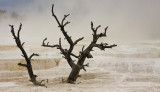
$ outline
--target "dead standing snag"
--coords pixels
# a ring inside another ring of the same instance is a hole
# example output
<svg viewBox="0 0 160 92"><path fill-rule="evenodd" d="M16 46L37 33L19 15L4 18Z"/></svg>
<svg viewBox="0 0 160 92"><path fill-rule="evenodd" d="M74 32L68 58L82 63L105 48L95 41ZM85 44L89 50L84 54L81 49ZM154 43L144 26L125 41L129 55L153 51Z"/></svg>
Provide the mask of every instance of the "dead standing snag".
<svg viewBox="0 0 160 92"><path fill-rule="evenodd" d="M83 49L80 53L79 58L77 64L77 66L73 67L68 79L69 84L70 83L74 83L72 82L76 81L77 78L79 74L80 70L80 69L84 69L86 72L85 66L86 66L88 65L83 65L84 62L86 58L93 58L93 57L90 52L94 50L91 50L95 47L99 48L101 50L105 50L107 48L111 48L116 46L118 45L112 44L114 45L109 45L106 43L97 44L97 40L101 37L106 37L106 32L108 27L105 28L105 32L103 33L98 34L97 31L100 26L100 24L98 27L94 28L93 26L93 22L91 22L91 28L93 32L93 39L92 41L86 49L85 50L83 46Z"/></svg>
<svg viewBox="0 0 160 92"><path fill-rule="evenodd" d="M38 78L38 76L34 74L32 69L31 60L33 57L34 56L39 56L39 55L34 53L32 54L28 57L27 53L26 52L23 47L23 46L25 42L22 43L20 39L20 33L22 26L22 24L20 24L17 34L17 37L14 30L14 26L13 25L9 25L11 28L11 32L14 38L18 48L20 49L22 53L22 57L24 57L26 62L26 64L18 63L19 66L26 67L27 68L30 79L31 82L35 85L41 86L45 86L46 88L45 84L43 84L41 83L45 80L43 80L40 82L39 83L36 79L37 76Z"/></svg>
<svg viewBox="0 0 160 92"><path fill-rule="evenodd" d="M57 47L57 49L60 49L61 53L63 56L67 61L72 69L72 70L68 78L67 82L70 83L74 83L78 77L80 70L82 69L86 71L85 67L90 65L88 64L83 65L85 64L83 64L86 58L93 58L93 57L90 52L93 51L93 47L96 47L100 49L101 50L105 50L107 48L111 48L116 46L118 46L114 44L112 45L108 45L107 43L103 43L97 44L97 40L102 37L106 37L106 33L108 28L107 26L104 30L104 33L97 34L99 33L97 33L98 29L102 26L100 25L95 28L94 27L93 22L91 22L91 29L93 32L93 39L89 45L88 47L84 48L84 46L82 47L82 51L80 51L79 55L74 55L76 54L72 53L73 50L75 45L80 41L84 39L84 37L80 38L75 41L73 41L69 35L67 33L65 29L65 26L71 22L65 22L66 18L70 15L68 14L69 15L64 15L64 17L61 22L59 20L55 14L53 8L54 10L54 5L52 5L52 15L55 19L58 25L58 26L62 32L65 38L69 44L70 45L68 49L64 49L61 44L61 37L59 40L59 44L57 45L51 45L47 44L49 43L49 41L46 45L45 42L47 39L46 37L43 41L43 42L42 46L47 47ZM75 63L73 59L71 58L74 57L77 59L77 63Z"/></svg>

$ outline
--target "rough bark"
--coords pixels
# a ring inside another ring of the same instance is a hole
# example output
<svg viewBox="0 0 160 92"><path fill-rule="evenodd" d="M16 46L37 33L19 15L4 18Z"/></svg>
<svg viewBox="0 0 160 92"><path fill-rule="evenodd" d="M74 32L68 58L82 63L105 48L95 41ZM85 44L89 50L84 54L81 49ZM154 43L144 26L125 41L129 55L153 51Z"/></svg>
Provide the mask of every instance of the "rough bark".
<svg viewBox="0 0 160 92"><path fill-rule="evenodd" d="M11 32L15 40L17 47L21 50L23 58L24 56L26 63L27 64L24 64L18 63L19 66L26 67L27 68L30 79L31 82L35 85L41 86L45 86L46 88L45 84L43 84L41 83L45 80L43 80L40 82L39 83L36 79L36 77L39 77L33 73L32 65L31 64L31 60L33 56L38 56L40 55L33 53L32 56L31 54L29 58L26 52L23 47L24 43L25 42L22 43L20 39L20 33L22 26L22 24L20 24L17 34L18 35L15 34L14 27L13 25L9 25L11 28Z"/></svg>
<svg viewBox="0 0 160 92"><path fill-rule="evenodd" d="M72 82L76 81L76 80L78 77L80 70L81 69L85 69L83 64L86 58L92 58L92 55L90 53L94 47L96 47L100 49L101 50L105 50L105 48L111 48L116 46L118 45L112 44L114 45L109 45L106 43L97 44L97 40L101 37L106 37L106 32L108 28L108 27L105 28L105 32L103 33L97 34L97 31L100 26L100 24L98 27L94 28L93 26L93 22L91 22L91 28L93 32L93 39L89 46L83 51L82 51L79 59L78 60L77 64L78 66L82 66L82 68L80 67L74 67L71 72L68 78L68 82L72 83Z"/></svg>
<svg viewBox="0 0 160 92"><path fill-rule="evenodd" d="M53 45L45 44L46 39L43 40L43 42L42 46L47 47L57 47L57 49L60 49L61 53L66 60L67 60L69 64L72 69L72 70L68 78L68 83L74 83L78 77L79 75L80 70L82 69L86 71L85 67L89 65L90 64L85 64L84 66L84 62L86 58L93 58L93 57L90 52L94 50L91 50L95 47L99 48L101 50L105 50L107 48L111 48L116 46L118 46L114 44L112 45L108 45L107 43L103 43L97 44L97 40L102 37L106 37L106 33L108 28L107 26L104 30L104 33L102 33L98 34L97 31L101 26L100 25L95 28L94 29L93 22L91 22L91 29L93 32L93 39L89 45L85 50L83 45L82 50L82 52L81 50L79 55L76 55L72 53L72 52L74 48L75 45L80 41L84 39L84 37L80 38L75 41L72 40L72 39L67 33L65 29L65 26L71 22L65 22L66 19L69 15L70 14L64 15L64 17L61 22L59 20L55 14L54 11L54 5L52 5L52 15L55 19L58 25L58 26L62 32L62 33L69 44L71 46L67 49L63 49L61 45L61 38L59 41L59 45ZM77 63L75 64L73 59L71 58L74 57L77 59Z"/></svg>
<svg viewBox="0 0 160 92"><path fill-rule="evenodd" d="M67 49L64 49L61 44L61 37L59 40L59 44L57 45L49 45L49 41L46 45L45 42L47 39L46 37L43 41L43 42L42 46L47 47L57 47L57 49L60 49L61 53L63 56L67 61L71 68L74 66L75 66L75 64L72 58L70 57L73 56L77 58L79 57L72 53L73 50L75 45L80 41L83 40L84 37L80 38L75 41L72 40L70 36L69 36L65 30L65 26L71 22L66 21L68 22L65 22L65 20L69 15L70 14L64 15L64 17L61 22L59 21L56 15L55 15L53 10L54 6L53 4L52 7L52 15L55 19L58 24L58 26L60 29L65 38L69 44L71 46Z"/></svg>

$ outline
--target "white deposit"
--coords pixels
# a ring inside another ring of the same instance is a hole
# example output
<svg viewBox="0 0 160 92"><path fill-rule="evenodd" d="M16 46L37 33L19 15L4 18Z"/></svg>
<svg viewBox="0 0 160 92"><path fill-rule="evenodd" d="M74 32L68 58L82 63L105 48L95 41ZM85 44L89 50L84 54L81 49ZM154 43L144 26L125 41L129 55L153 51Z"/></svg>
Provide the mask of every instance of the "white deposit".
<svg viewBox="0 0 160 92"><path fill-rule="evenodd" d="M106 49L105 51L101 51L95 48L92 54L94 58L90 59L86 59L85 64L89 63L91 67L87 67L87 72L82 70L80 74L82 75L76 82L76 84L63 83L62 80L67 78L71 70L65 59L61 58L62 56L56 48L46 48L42 47L38 48L34 47L25 47L28 53L30 54L34 52L40 54L40 56L35 58L32 62L34 73L38 75L38 80L44 79L48 79L48 83L45 82L48 88L35 86L29 81L28 75L25 69L17 65L18 62L24 62L23 58L21 57L21 53L17 47L9 46L4 48L11 48L2 50L5 46L0 46L0 92L160 92L160 41L156 42L148 42L138 43L124 44L120 44L116 47L111 49ZM81 50L80 46L74 52Z"/></svg>

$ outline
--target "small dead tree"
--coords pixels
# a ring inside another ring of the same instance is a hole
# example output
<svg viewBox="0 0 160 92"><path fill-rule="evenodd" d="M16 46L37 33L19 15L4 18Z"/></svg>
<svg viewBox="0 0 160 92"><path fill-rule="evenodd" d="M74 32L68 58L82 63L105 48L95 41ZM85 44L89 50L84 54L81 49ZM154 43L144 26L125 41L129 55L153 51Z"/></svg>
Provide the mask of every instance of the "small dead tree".
<svg viewBox="0 0 160 92"><path fill-rule="evenodd" d="M72 70L68 78L67 82L70 83L74 83L78 77L79 75L80 70L83 69L85 71L86 71L85 67L90 65L87 63L88 64L84 64L85 59L88 58L93 58L93 57L90 52L93 51L93 48L96 47L100 49L101 50L105 50L107 48L111 48L116 46L118 46L114 44L112 45L108 45L107 43L103 43L97 44L97 40L102 37L106 37L106 33L108 28L107 26L104 30L104 33L99 33L99 34L97 33L98 29L102 26L100 25L95 28L94 27L93 22L91 22L91 29L93 32L93 39L89 45L89 46L85 48L83 45L82 49L83 50L79 52L79 55L74 55L76 54L72 53L73 50L75 45L80 41L84 39L84 37L82 37L78 39L75 41L72 40L71 36L68 35L65 29L65 25L66 26L70 23L69 21L65 22L66 18L70 15L68 14L69 15L64 15L64 17L61 22L60 20L59 22L59 20L55 14L53 8L54 10L54 3L52 6L52 15L55 19L58 24L58 26L62 32L65 38L69 44L70 45L68 49L64 49L61 44L61 38L59 38L59 44L55 45L49 45L49 41L46 45L45 40L46 42L47 38L44 39L42 45L42 46L47 47L54 47L52 48L57 47L61 52L61 53L63 56L65 58L72 69ZM77 58L77 63L73 62L76 61L71 58L73 57Z"/></svg>
<svg viewBox="0 0 160 92"><path fill-rule="evenodd" d="M24 57L26 62L26 64L18 63L19 66L26 67L27 68L30 79L31 82L35 85L41 86L45 86L46 88L45 84L43 84L41 83L45 80L43 80L40 82L39 83L36 79L37 76L38 78L38 76L34 74L32 69L31 60L33 57L34 56L39 56L39 55L34 53L32 54L28 57L27 53L26 52L23 47L23 46L25 42L22 43L20 39L20 33L22 26L22 24L20 24L17 34L18 35L15 34L14 27L13 25L9 25L11 28L11 32L14 38L18 48L20 49L22 53L22 57Z"/></svg>

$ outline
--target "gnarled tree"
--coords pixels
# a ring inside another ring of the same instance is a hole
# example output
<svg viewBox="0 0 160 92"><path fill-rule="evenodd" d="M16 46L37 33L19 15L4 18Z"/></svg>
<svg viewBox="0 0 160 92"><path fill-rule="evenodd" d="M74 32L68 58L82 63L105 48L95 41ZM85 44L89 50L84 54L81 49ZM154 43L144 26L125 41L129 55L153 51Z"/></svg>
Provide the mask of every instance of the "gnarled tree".
<svg viewBox="0 0 160 92"><path fill-rule="evenodd" d="M107 26L104 30L104 33L99 33L99 34L97 33L98 29L102 26L100 25L95 28L94 27L93 22L91 22L91 29L93 32L93 39L86 49L83 45L82 50L83 51L80 51L79 55L74 55L76 54L72 53L73 50L75 45L80 41L84 39L84 37L80 38L75 41L72 40L72 39L67 33L65 29L65 25L66 26L71 22L67 21L65 23L66 18L70 15L68 14L69 15L64 15L64 17L60 22L59 20L55 14L53 8L54 10L54 3L52 6L52 15L55 19L58 25L58 26L63 34L65 38L69 44L70 45L68 49L64 49L61 44L61 37L59 40L59 44L55 45L49 45L49 41L46 45L45 40L46 42L47 38L44 39L42 45L42 46L47 47L57 47L57 49L59 49L64 58L65 58L72 69L72 70L67 80L68 83L74 83L78 77L80 70L82 69L86 71L85 67L89 65L90 64L84 64L85 59L88 58L93 58L93 57L90 52L94 50L91 50L95 47L99 48L101 50L105 50L107 48L111 48L116 46L118 46L114 44L112 45L108 45L107 43L103 43L97 44L97 40L102 37L106 37L106 33L108 28ZM77 58L77 63L74 62L76 61L71 58L73 57Z"/></svg>
<svg viewBox="0 0 160 92"><path fill-rule="evenodd" d="M18 63L19 66L26 67L27 68L30 79L31 82L35 85L41 86L45 86L46 88L45 84L43 84L41 83L45 80L43 80L40 82L39 83L36 79L37 76L38 78L38 76L34 74L32 69L31 60L33 57L34 56L39 56L39 55L34 53L32 54L28 57L27 53L26 52L23 47L23 46L25 42L22 43L20 39L20 33L22 26L22 24L20 24L17 34L18 35L15 34L14 27L13 25L9 25L11 28L11 32L14 38L18 48L20 49L22 53L22 57L24 57L26 62L26 64Z"/></svg>

